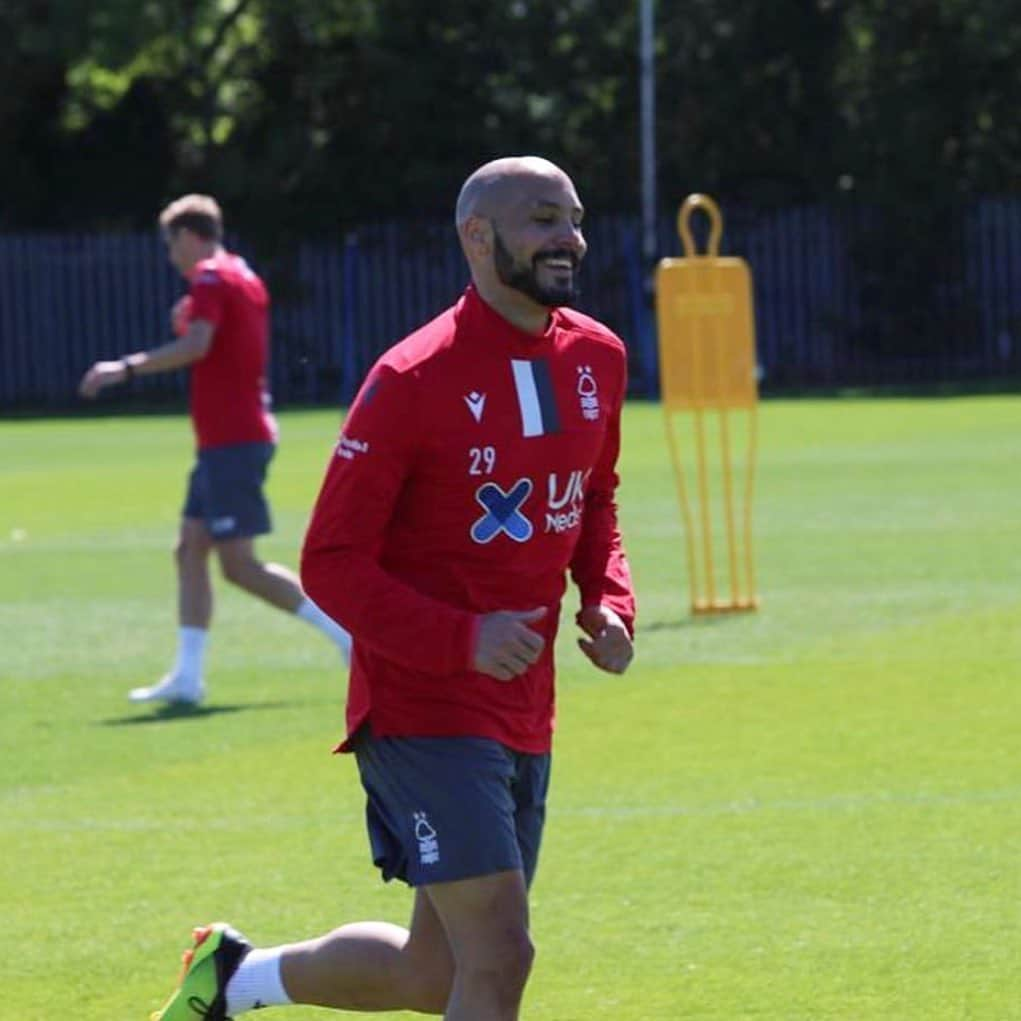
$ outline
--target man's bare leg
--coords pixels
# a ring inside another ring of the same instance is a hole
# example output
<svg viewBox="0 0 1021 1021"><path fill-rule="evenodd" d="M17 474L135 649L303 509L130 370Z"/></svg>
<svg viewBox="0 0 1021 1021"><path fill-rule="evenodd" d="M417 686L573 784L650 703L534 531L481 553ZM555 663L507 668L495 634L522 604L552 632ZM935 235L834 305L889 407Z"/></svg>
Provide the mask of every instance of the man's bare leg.
<svg viewBox="0 0 1021 1021"><path fill-rule="evenodd" d="M184 517L181 523L177 542L174 552L177 579L178 645L174 665L160 681L152 686L133 689L128 696L136 702L198 703L204 695L203 662L208 630L212 617L213 597L208 564L212 544L203 521Z"/></svg>
<svg viewBox="0 0 1021 1021"><path fill-rule="evenodd" d="M412 1010L424 1013L443 1014L450 993L454 967L445 932L426 893L417 889L409 929L379 921L348 924L321 937L282 947L280 975L286 992L294 1002L355 1011L381 1011Z"/></svg>
<svg viewBox="0 0 1021 1021"><path fill-rule="evenodd" d="M523 874L512 871L479 878L433 885L417 890L409 929L379 921L348 924L320 937L279 947L279 979L290 1002L343 1010L367 1012L406 1010L443 1015L449 1021L517 1021L522 994L534 956L527 929L527 895ZM244 961L225 990L227 1011L241 1014L258 1000L268 1006L276 1002L251 987Z"/></svg>
<svg viewBox="0 0 1021 1021"><path fill-rule="evenodd" d="M528 929L528 896L524 875L519 871L508 871L473 879L432 885L426 891L444 928L454 959L454 981L444 1017L447 1021L517 1021L522 997L534 956Z"/></svg>
<svg viewBox="0 0 1021 1021"><path fill-rule="evenodd" d="M282 565L260 561L256 555L254 540L249 537L218 542L216 547L224 577L232 583L285 612L293 613L320 630L337 645L346 660L350 659L351 641L348 633L307 598L295 573Z"/></svg>
<svg viewBox="0 0 1021 1021"><path fill-rule="evenodd" d="M178 626L208 630L212 619L213 595L208 562L213 545L203 520L184 518L181 523L177 546L174 550L178 585Z"/></svg>
<svg viewBox="0 0 1021 1021"><path fill-rule="evenodd" d="M224 579L280 609L292 613L296 612L305 597L296 574L284 566L260 561L255 554L255 543L253 538L238 538L215 543Z"/></svg>

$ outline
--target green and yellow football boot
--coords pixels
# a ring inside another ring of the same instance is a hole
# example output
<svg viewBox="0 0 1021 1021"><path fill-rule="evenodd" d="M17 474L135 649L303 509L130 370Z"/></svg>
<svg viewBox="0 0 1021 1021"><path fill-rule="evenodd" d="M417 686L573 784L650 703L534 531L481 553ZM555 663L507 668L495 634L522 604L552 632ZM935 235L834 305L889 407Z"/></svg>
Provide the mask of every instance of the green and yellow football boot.
<svg viewBox="0 0 1021 1021"><path fill-rule="evenodd" d="M218 922L193 930L194 945L184 952L182 974L177 988L163 1007L151 1015L150 1021L231 1021L226 1012L226 985L242 960L252 948L246 939L226 923Z"/></svg>

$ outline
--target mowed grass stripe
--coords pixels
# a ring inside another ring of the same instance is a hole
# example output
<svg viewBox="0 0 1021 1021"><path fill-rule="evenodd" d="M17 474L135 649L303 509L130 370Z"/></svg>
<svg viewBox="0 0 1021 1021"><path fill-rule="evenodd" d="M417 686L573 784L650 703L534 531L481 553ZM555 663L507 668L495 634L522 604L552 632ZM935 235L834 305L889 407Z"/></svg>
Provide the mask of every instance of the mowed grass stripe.
<svg viewBox="0 0 1021 1021"><path fill-rule="evenodd" d="M1013 399L769 402L764 406L756 520L761 613L699 622L688 617L683 542L658 407L638 403L627 408L621 510L642 606L637 664L623 680L591 673L573 644L569 601L560 646L562 685L550 822L533 902L538 958L524 1016L532 1021L680 1019L818 1021L1010 1021L1019 1017L1021 775L1015 750L1021 723L1017 516L1021 402ZM126 703L125 690L163 671L173 651L171 543L190 451L185 421L165 418L0 423L0 677L4 767L0 779L0 893L8 923L0 937L5 1017L39 1021L68 1011L85 1020L145 1017L166 995L191 924L226 916L263 943L309 935L355 917L405 919L409 896L373 877L361 821L362 802L352 761L329 754L342 726L343 681L328 643L300 624L218 584L207 711L163 717ZM263 552L291 566L339 420L334 411L284 414L284 442L270 481L278 528ZM280 1016L310 1021L324 1013L296 1007Z"/></svg>

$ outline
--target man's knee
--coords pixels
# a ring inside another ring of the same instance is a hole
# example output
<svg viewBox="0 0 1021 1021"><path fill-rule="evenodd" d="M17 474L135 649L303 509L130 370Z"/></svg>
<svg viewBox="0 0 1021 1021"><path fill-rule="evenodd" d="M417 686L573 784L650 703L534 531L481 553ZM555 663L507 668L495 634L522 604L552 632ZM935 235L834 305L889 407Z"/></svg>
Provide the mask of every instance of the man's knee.
<svg viewBox="0 0 1021 1021"><path fill-rule="evenodd" d="M500 976L512 990L523 988L531 970L535 955L535 950L527 930L522 926L508 926L490 935L483 935L470 951L459 955L458 967L480 975L492 974Z"/></svg>
<svg viewBox="0 0 1021 1021"><path fill-rule="evenodd" d="M456 975L458 983L462 988L482 991L485 999L511 1006L519 1002L530 973L535 952L527 932L522 931L481 938L468 951L461 947L456 966L445 954L419 955L409 970L408 982L412 990L411 1000L418 1012L443 1015L449 1002Z"/></svg>
<svg viewBox="0 0 1021 1021"><path fill-rule="evenodd" d="M179 536L173 551L175 562L180 570L186 570L190 568L203 567L208 556L210 548L209 543L197 535L185 533Z"/></svg>
<svg viewBox="0 0 1021 1021"><path fill-rule="evenodd" d="M251 585L253 576L259 571L260 565L253 557L239 554L233 550L229 555L221 551L219 559L222 577L228 582L242 588L246 588Z"/></svg>
<svg viewBox="0 0 1021 1021"><path fill-rule="evenodd" d="M534 948L526 931L506 932L477 944L467 959L458 959L456 983L466 1002L490 1004L509 1014L515 1012L521 1001L534 959Z"/></svg>
<svg viewBox="0 0 1021 1021"><path fill-rule="evenodd" d="M489 924L477 929L474 937L453 948L459 984L466 988L484 989L487 997L510 1007L519 1001L528 979L534 961L535 951L525 921L516 917L506 916L502 918L495 912Z"/></svg>

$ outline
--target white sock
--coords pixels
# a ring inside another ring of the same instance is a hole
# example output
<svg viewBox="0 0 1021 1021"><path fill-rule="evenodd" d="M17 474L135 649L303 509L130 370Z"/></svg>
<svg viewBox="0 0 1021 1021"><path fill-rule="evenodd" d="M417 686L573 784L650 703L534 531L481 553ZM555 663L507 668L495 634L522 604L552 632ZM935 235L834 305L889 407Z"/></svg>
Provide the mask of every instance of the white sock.
<svg viewBox="0 0 1021 1021"><path fill-rule="evenodd" d="M351 644L351 638L348 632L326 614L309 598L307 596L295 612L297 616L310 623L328 636L340 649L346 662L350 662Z"/></svg>
<svg viewBox="0 0 1021 1021"><path fill-rule="evenodd" d="M245 1011L278 1005L284 1005L292 1003L283 985L280 973L280 948L253 949L246 955L226 986L226 1013L230 1017Z"/></svg>
<svg viewBox="0 0 1021 1021"><path fill-rule="evenodd" d="M198 683L202 677L203 660L208 633L207 629L195 627L179 627L179 633L177 658L173 672L177 676L188 682Z"/></svg>

